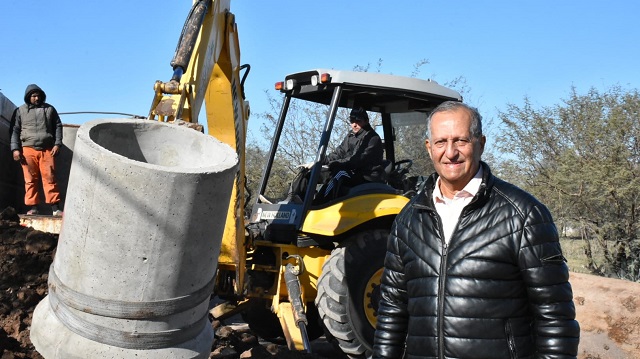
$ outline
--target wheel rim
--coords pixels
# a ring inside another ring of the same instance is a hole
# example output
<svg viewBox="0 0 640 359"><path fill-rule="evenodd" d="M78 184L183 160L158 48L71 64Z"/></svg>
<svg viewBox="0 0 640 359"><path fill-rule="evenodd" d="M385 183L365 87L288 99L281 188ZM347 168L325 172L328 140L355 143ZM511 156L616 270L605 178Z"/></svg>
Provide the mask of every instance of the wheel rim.
<svg viewBox="0 0 640 359"><path fill-rule="evenodd" d="M380 297L380 292L379 288L384 268L381 268L372 275L367 283L365 291L363 307L367 318L372 327L375 328L377 321L377 316L378 304Z"/></svg>
<svg viewBox="0 0 640 359"><path fill-rule="evenodd" d="M318 294L315 302L325 329L325 334L330 341L350 358L359 358L369 356L372 349L378 310L377 302L380 295L379 284L382 276L388 230L382 229L374 229L355 233L343 244L334 250L324 264L318 282Z"/></svg>

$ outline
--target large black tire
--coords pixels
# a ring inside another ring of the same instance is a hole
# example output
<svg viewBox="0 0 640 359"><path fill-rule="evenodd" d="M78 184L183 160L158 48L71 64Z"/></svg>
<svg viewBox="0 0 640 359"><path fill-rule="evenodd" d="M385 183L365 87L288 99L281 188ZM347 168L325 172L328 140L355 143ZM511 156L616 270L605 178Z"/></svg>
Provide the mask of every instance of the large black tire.
<svg viewBox="0 0 640 359"><path fill-rule="evenodd" d="M381 229L363 231L355 234L342 245L333 251L323 267L318 283L318 294L315 302L328 339L350 358L364 358L371 355L379 297L379 289L380 277L382 273L387 240L389 231Z"/></svg>

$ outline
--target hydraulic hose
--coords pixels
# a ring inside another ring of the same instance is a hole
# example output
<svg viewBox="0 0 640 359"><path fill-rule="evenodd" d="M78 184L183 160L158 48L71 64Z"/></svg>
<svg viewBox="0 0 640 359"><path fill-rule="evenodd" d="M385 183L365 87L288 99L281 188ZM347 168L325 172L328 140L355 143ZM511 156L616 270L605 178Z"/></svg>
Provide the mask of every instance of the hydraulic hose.
<svg viewBox="0 0 640 359"><path fill-rule="evenodd" d="M203 23L205 14L208 10L210 0L200 0L194 4L183 27L174 56L171 62L174 73L171 80L180 81L181 76L186 70L190 61L201 28Z"/></svg>

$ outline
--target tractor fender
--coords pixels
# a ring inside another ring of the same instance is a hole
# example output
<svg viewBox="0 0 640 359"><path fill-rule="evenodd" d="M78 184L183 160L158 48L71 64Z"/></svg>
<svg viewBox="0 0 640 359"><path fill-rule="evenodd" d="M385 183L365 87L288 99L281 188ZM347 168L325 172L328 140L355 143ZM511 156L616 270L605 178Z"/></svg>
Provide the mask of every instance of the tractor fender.
<svg viewBox="0 0 640 359"><path fill-rule="evenodd" d="M370 221L374 219L392 215L396 216L409 201L409 198L395 194L383 193L381 194L369 194L348 198L343 201L336 202L326 207L309 210L305 218L301 231L307 233L328 236L334 236L342 234L362 224Z"/></svg>

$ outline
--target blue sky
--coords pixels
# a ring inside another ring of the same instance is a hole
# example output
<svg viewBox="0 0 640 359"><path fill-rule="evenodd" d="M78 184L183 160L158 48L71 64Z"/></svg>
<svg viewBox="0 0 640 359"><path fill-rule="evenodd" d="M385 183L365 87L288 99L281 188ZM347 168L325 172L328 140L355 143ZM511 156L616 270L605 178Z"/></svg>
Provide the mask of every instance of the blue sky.
<svg viewBox="0 0 640 359"><path fill-rule="evenodd" d="M353 69L356 65L374 65L382 58L381 72L409 76L415 64L423 59L429 60L417 77L431 78L441 83L463 75L470 90L464 99L490 118L509 103L520 104L527 95L535 106L552 106L568 96L572 85L582 94L593 87L602 91L618 84L624 88L640 88L640 27L637 23L640 2L619 0L593 1L542 0L538 1L343 1L231 1L231 10L237 17L242 62L253 66L245 87L254 115L268 110L266 91L273 91L273 85L288 73L315 68ZM26 85L37 82L47 93L47 100L61 112L108 111L147 115L152 98L154 81L171 78L170 62L182 27L192 2L187 0L157 1L116 0L107 2L2 0L0 7L0 32L2 36L0 92L17 104L21 104ZM62 116L63 122L80 124L91 119L115 116ZM258 134L259 120L255 115L250 120L250 132Z"/></svg>

